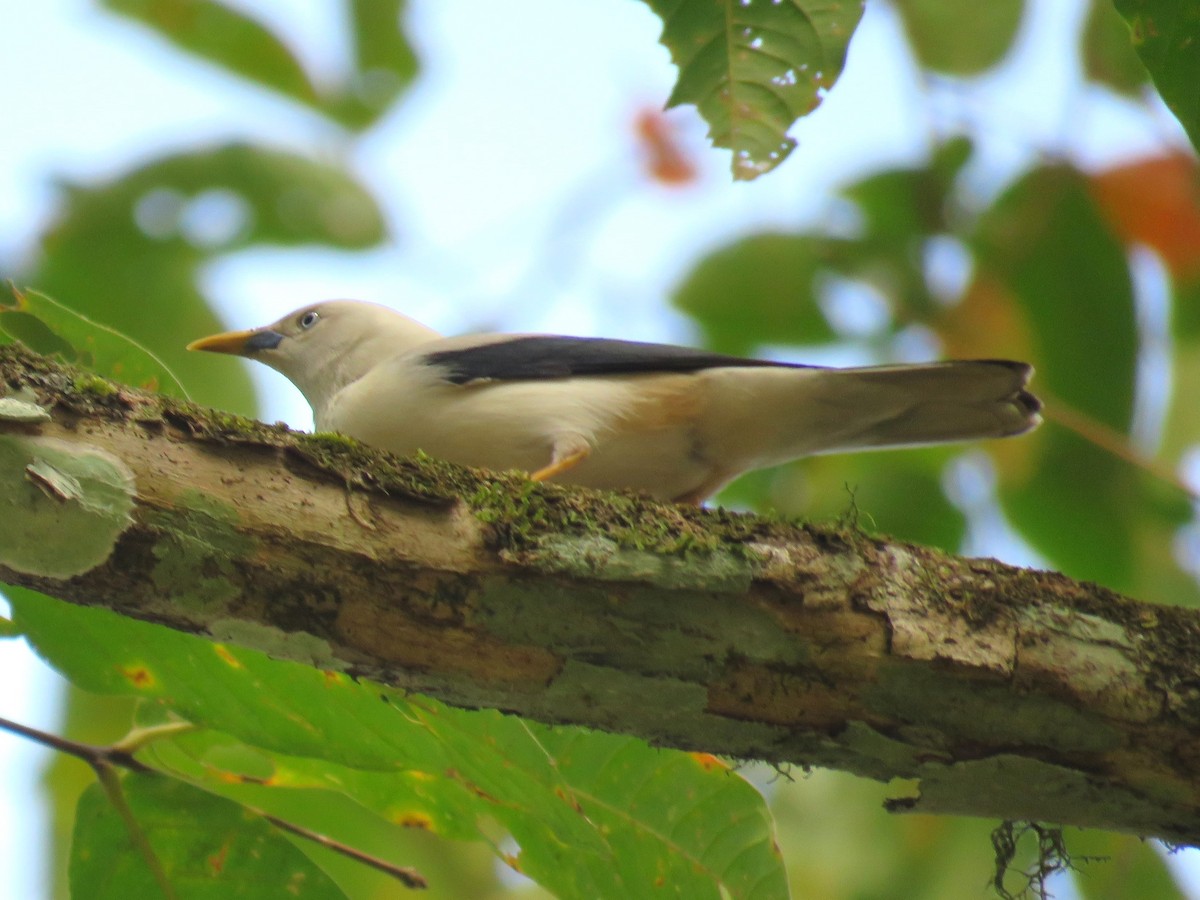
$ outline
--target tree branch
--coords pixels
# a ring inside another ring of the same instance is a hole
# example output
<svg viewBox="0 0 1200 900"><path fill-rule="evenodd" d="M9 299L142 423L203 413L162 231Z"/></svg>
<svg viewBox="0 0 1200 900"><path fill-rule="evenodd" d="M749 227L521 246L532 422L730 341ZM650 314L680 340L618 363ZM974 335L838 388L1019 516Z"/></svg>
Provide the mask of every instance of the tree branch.
<svg viewBox="0 0 1200 900"><path fill-rule="evenodd" d="M0 349L0 381L49 412L49 418L0 409L0 489L17 524L0 545L0 579L58 597L419 691L467 707L497 707L540 720L639 735L657 744L771 761L832 767L879 779L918 779L919 792L889 804L893 810L952 813L1092 826L1200 844L1200 612L1137 603L1092 584L862 535L852 529L808 526L533 483L515 475L493 478L429 460L399 460L338 437L305 436L121 387L10 347ZM84 510L67 548L47 547L47 516L60 523L71 510Z"/></svg>

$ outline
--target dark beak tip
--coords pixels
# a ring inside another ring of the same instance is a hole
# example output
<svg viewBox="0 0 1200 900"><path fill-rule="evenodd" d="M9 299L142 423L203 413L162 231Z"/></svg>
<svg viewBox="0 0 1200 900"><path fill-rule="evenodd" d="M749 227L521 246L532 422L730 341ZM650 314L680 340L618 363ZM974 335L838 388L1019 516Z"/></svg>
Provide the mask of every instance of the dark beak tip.
<svg viewBox="0 0 1200 900"><path fill-rule="evenodd" d="M245 344L245 352L253 352L276 349L282 341L284 336L278 332L268 329L254 332L247 340Z"/></svg>

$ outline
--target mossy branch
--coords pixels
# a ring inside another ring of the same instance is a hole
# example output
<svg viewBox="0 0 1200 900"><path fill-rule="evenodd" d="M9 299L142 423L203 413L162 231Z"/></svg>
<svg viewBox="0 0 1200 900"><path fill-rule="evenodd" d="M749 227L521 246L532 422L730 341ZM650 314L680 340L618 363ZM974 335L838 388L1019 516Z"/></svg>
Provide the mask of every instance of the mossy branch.
<svg viewBox="0 0 1200 900"><path fill-rule="evenodd" d="M638 735L658 744L776 762L828 766L879 779L916 779L920 789L889 804L896 811L943 812L1099 827L1200 844L1200 612L1143 604L1065 577L873 538L850 529L789 523L528 482L518 475L492 477L426 459L400 460L336 436L307 436L103 382L15 347L0 348L0 387L21 403L0 408L0 463L11 522L0 550L0 579L68 600L423 692L461 706L501 708L533 718ZM47 547L51 519L65 537ZM21 546L23 534L38 535L38 548Z"/></svg>

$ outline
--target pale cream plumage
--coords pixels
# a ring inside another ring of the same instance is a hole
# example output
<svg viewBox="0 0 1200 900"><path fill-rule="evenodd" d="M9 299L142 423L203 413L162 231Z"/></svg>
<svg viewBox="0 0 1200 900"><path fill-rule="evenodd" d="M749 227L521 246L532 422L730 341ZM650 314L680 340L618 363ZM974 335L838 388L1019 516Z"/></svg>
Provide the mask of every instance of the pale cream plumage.
<svg viewBox="0 0 1200 900"><path fill-rule="evenodd" d="M602 488L641 490L661 498L699 503L741 472L812 454L1018 435L1038 425L1040 403L1024 389L1032 370L1022 363L990 360L849 369L802 367L739 359L664 345L529 335L478 335L447 338L387 307L354 301L332 301L303 308L264 328L203 338L188 348L236 354L262 361L287 376L311 403L317 430L337 431L399 454L423 452L463 464L496 470L519 469L546 478Z"/></svg>

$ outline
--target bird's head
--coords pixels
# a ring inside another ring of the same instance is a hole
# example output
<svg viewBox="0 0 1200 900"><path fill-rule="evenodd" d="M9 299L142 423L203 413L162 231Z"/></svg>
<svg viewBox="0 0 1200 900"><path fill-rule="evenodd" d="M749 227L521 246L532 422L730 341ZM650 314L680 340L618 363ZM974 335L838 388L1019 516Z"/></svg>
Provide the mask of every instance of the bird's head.
<svg viewBox="0 0 1200 900"><path fill-rule="evenodd" d="M338 390L359 378L380 361L396 356L419 344L438 339L439 333L385 306L358 301L338 300L318 303L293 311L271 324L251 330L227 332L199 339L189 344L186 349L230 354L259 361L282 373L298 387L316 410Z"/></svg>

